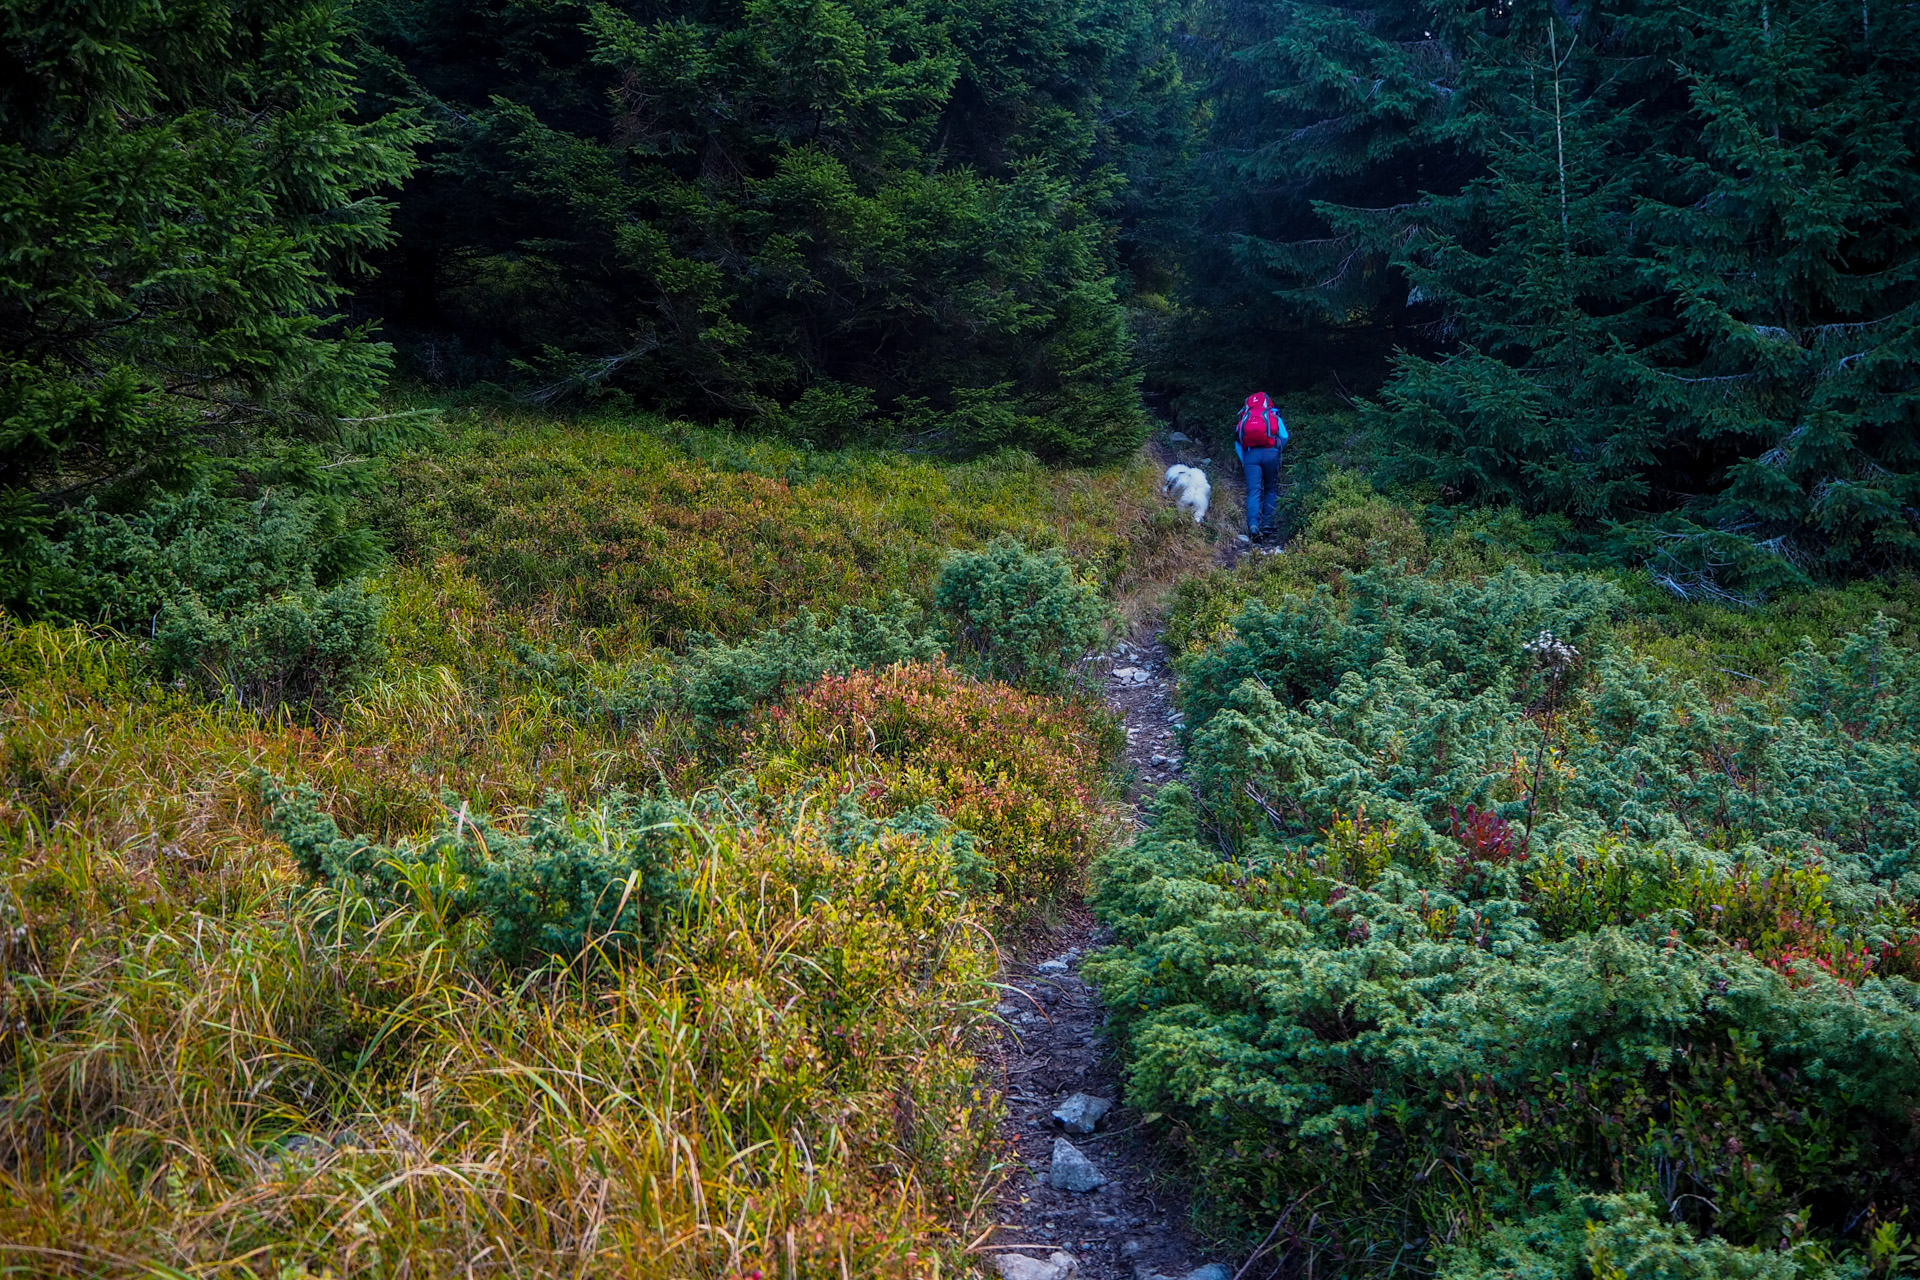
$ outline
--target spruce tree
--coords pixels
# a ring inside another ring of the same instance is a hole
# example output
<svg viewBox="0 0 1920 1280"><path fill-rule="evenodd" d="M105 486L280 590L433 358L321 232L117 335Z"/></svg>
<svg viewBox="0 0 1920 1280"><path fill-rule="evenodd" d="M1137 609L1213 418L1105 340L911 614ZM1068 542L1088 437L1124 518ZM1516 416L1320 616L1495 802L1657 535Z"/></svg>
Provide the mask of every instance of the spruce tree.
<svg viewBox="0 0 1920 1280"><path fill-rule="evenodd" d="M388 208L370 191L406 175L415 128L403 114L356 123L341 15L328 0L272 0L194 5L128 0L71 5L44 0L6 0L0 52L0 428L0 602L19 612L90 612L64 544L88 510L136 512L160 493L205 484L319 481L324 447L364 428L387 365L387 351L339 320L343 277L388 238Z"/></svg>
<svg viewBox="0 0 1920 1280"><path fill-rule="evenodd" d="M1113 214L1125 134L1101 119L1110 98L1135 102L1149 57L1144 7L1121 0L1063 0L1043 5L856 0L800 5L714 0L477 9L440 0L384 0L374 30L391 69L381 91L427 105L444 124L432 168L403 200L404 252L390 256L374 297L410 334L424 374L447 380L509 380L550 404L610 396L836 443L890 417L894 431L981 448L1011 444L1074 460L1125 453L1144 428L1116 269Z"/></svg>
<svg viewBox="0 0 1920 1280"><path fill-rule="evenodd" d="M1644 505L1650 496L1649 468L1667 432L1663 416L1643 399L1643 348L1661 335L1660 307L1636 268L1636 226L1629 215L1646 170L1649 140L1631 108L1607 93L1632 72L1593 50L1588 33L1545 4L1516 8L1503 31L1481 43L1476 131L1489 169L1453 195L1428 194L1411 210L1325 209L1333 228L1357 241L1398 242L1395 258L1416 298L1438 309L1439 336L1455 348L1442 360L1403 354L1377 420L1394 443L1390 469L1436 483L1443 495L1600 517Z"/></svg>
<svg viewBox="0 0 1920 1280"><path fill-rule="evenodd" d="M1667 3L1565 14L1561 6L1515 7L1508 35L1479 53L1510 91L1482 98L1490 173L1455 195L1423 198L1397 260L1419 293L1441 305L1445 355L1404 357L1372 420L1399 476L1434 483L1443 495L1575 513L1681 594L1746 595L1813 573L1913 562L1920 545L1920 428L1915 416L1920 191L1912 158L1920 135L1913 15L1898 9L1884 20L1829 0L1765 3L1699 13ZM1365 226L1378 212L1329 210L1335 226Z"/></svg>
<svg viewBox="0 0 1920 1280"><path fill-rule="evenodd" d="M1431 312L1409 303L1406 279L1390 267L1410 209L1425 191L1453 192L1484 170L1485 157L1473 146L1474 44L1487 23L1484 10L1452 0L1200 0L1186 7L1173 36L1202 105L1201 129L1183 173L1185 229L1161 248L1177 281L1175 318L1157 325L1148 354L1155 383L1175 392L1181 409L1218 421L1254 385L1282 391L1332 384L1376 386L1394 347L1423 344L1417 324ZM1378 223L1330 226L1326 206L1382 210Z"/></svg>
<svg viewBox="0 0 1920 1280"><path fill-rule="evenodd" d="M1831 571L1920 562L1920 157L1920 21L1911 7L1808 0L1721 9L1692 31L1684 62L1692 131L1674 151L1665 183L1636 210L1649 223L1648 275L1674 307L1678 359L1662 360L1662 404L1715 468L1694 482L1702 497L1688 512L1703 529L1738 533L1801 567Z"/></svg>

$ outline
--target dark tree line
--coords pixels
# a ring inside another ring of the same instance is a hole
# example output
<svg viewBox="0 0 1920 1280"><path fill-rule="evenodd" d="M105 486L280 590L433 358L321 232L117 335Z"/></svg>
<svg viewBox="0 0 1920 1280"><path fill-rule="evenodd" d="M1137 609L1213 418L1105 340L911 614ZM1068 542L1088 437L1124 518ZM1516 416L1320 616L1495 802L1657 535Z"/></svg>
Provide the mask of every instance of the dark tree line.
<svg viewBox="0 0 1920 1280"><path fill-rule="evenodd" d="M391 363L430 388L492 387L547 405L629 404L832 444L864 438L962 452L1012 445L1067 462L1124 456L1143 436L1142 387L1210 430L1246 390L1343 395L1360 409L1362 456L1425 500L1508 504L1564 515L1590 548L1645 564L1682 592L1735 592L1920 560L1920 440L1915 399L1920 292L1920 10L1879 0L1739 0L1735 3L1413 0L1044 0L638 0L634 3L224 0L182 9L174 0L5 0L0 78L0 557L11 609L100 617L82 531L192 491L227 501L300 493L328 540L317 582L359 562L334 500L386 419L377 400Z"/></svg>
<svg viewBox="0 0 1920 1280"><path fill-rule="evenodd" d="M1174 327L1155 372L1210 409L1242 371L1286 387L1330 382L1372 395L1364 414L1381 472L1441 497L1564 513L1684 593L1912 563L1920 556L1920 286L1920 20L1912 6L1848 0L1750 0L1701 8L1662 1L1552 3L1224 4L1196 8L1185 35L1213 71L1202 92L1216 106L1198 183L1209 195L1177 253L1185 268L1191 317Z"/></svg>
<svg viewBox="0 0 1920 1280"><path fill-rule="evenodd" d="M1114 456L1132 447L1144 426L1116 263L1117 209L1165 98L1155 84L1175 74L1144 5L1125 0L826 2L703 0L608 5L379 0L362 11L375 98L422 109L438 128L399 207L398 238L366 300L391 325L422 376L444 381L516 378L548 401L620 394L669 411L764 424L829 445L875 429L978 448L1011 443L1067 460Z"/></svg>

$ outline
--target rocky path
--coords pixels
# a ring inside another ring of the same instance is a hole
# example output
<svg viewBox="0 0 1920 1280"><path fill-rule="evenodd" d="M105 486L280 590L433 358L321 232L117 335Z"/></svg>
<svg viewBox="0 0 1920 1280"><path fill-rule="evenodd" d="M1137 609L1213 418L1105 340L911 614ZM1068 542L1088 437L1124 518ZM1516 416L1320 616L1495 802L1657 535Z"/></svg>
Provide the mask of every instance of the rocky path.
<svg viewBox="0 0 1920 1280"><path fill-rule="evenodd" d="M1208 1258L1185 1229L1187 1204L1161 1168L1164 1160L1141 1117L1118 1103L1122 1087L1100 1034L1104 1016L1097 994L1079 975L1082 958L1106 940L1085 907L1076 907L1030 958L1008 964L999 1054L1007 1116L1001 1133L1014 1167L996 1205L996 1226L980 1247L989 1274L1013 1280L1231 1280L1236 1268ZM1143 795L1181 772L1168 656L1157 638L1096 656L1111 705L1124 716L1135 814Z"/></svg>

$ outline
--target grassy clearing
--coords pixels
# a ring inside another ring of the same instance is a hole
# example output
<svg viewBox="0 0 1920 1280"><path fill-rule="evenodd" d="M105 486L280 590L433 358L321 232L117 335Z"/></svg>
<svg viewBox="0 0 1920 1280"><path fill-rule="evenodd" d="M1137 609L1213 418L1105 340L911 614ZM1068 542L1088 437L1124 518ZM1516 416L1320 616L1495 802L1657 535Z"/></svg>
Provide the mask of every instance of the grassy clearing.
<svg viewBox="0 0 1920 1280"><path fill-rule="evenodd" d="M740 634L793 613L904 591L923 596L943 544L984 542L1003 531L1072 549L1115 590L1207 551L1190 530L1163 518L1142 468L1053 474L1019 461L954 468L882 455L815 456L707 435L515 422L406 461L382 506L401 553L372 584L384 605L385 670L321 722L215 702L155 683L138 642L41 625L0 630L0 1265L32 1274L410 1275L915 1276L957 1273L993 1176L993 1104L980 1095L974 1045L993 1002L994 933L1075 881L1101 831L1110 727L1075 703L981 683L945 667L857 674L789 694L716 743L665 705L582 701L577 690L648 681L676 661L667 645L695 629ZM303 876L264 825L254 771L313 785L342 830L397 845L476 813L513 832L548 792L587 808L621 789L703 797L675 839L676 905L640 957L514 970L487 958L430 881L403 905ZM624 548L623 572L601 571L607 548Z"/></svg>
<svg viewBox="0 0 1920 1280"><path fill-rule="evenodd" d="M542 419L481 414L456 420L456 447L403 461L377 518L411 563L452 555L502 603L597 629L595 644L617 651L639 644L677 644L696 631L734 637L807 606L828 610L880 600L892 590L923 597L946 550L978 547L1007 532L1034 548L1061 547L1120 599L1204 562L1204 544L1158 496L1151 464L1062 472L1011 450L971 464L942 464L883 451L814 452L777 441L661 422L561 424Z"/></svg>

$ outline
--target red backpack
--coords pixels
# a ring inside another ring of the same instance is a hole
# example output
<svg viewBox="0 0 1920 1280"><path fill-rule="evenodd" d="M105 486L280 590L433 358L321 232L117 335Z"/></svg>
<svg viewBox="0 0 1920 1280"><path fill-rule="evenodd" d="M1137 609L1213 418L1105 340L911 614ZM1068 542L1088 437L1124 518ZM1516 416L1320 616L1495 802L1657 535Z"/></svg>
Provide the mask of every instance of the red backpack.
<svg viewBox="0 0 1920 1280"><path fill-rule="evenodd" d="M1256 392L1247 398L1236 425L1236 440L1243 448L1252 449L1274 448L1287 439L1287 432L1284 423L1264 392Z"/></svg>

